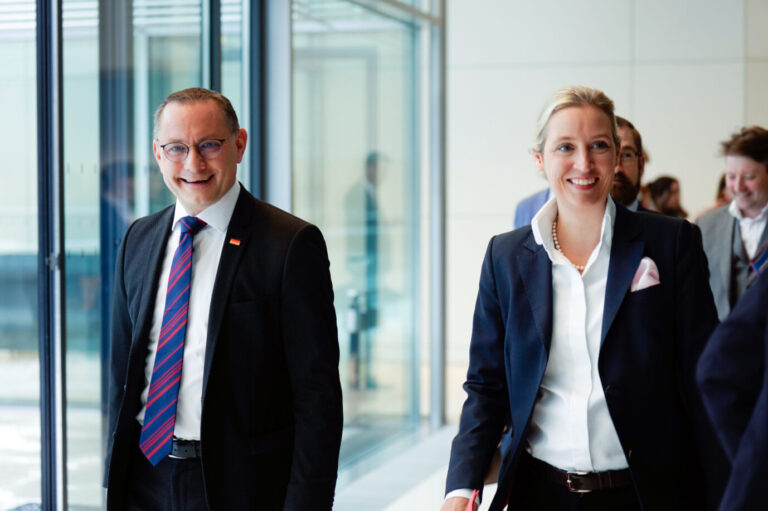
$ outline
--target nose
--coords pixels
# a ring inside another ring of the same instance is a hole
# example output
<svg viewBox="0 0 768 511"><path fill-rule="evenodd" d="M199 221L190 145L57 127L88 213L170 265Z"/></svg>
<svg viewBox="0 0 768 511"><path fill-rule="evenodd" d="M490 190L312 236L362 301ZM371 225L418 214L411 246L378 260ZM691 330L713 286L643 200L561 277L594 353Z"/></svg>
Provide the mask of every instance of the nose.
<svg viewBox="0 0 768 511"><path fill-rule="evenodd" d="M192 171L192 172L201 170L205 168L207 163L204 157L200 154L195 146L191 146L188 153L187 157L184 163L187 170Z"/></svg>
<svg viewBox="0 0 768 511"><path fill-rule="evenodd" d="M592 155L589 148L585 147L579 149L577 155L577 163L581 170L585 172L589 171L591 169L593 162Z"/></svg>

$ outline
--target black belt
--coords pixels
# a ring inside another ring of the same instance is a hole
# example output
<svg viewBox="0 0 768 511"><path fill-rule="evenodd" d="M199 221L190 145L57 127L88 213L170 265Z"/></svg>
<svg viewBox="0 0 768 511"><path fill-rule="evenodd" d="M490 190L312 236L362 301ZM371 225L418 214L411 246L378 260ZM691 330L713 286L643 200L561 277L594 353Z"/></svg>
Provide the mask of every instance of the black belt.
<svg viewBox="0 0 768 511"><path fill-rule="evenodd" d="M584 493L626 486L632 484L630 469L615 470L596 472L571 472L559 469L541 460L535 458L525 453L524 469L532 476L544 479L566 487L569 491L577 493Z"/></svg>
<svg viewBox="0 0 768 511"><path fill-rule="evenodd" d="M191 459L200 457L201 453L200 441L179 439L174 437L172 441L172 448L169 457L177 459Z"/></svg>

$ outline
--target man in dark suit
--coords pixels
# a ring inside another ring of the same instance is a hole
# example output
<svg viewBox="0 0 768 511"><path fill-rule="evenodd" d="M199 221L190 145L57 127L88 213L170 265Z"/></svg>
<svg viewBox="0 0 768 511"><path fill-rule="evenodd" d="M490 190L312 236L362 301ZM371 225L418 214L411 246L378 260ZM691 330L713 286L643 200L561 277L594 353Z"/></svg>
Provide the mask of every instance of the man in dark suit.
<svg viewBox="0 0 768 511"><path fill-rule="evenodd" d="M109 394L109 431L105 478L108 491L108 509L163 510L332 509L342 426L342 403L338 369L339 351L327 252L319 229L252 196L236 181L236 171L248 140L228 99L207 89L187 89L170 95L156 112L153 151L167 186L177 198L176 205L134 222L125 235L117 260L114 285Z"/></svg>
<svg viewBox="0 0 768 511"><path fill-rule="evenodd" d="M602 321L598 369L610 416L629 467L640 510L712 509L719 499L725 463L704 412L695 382L696 361L718 319L706 278L706 265L698 229L686 222L648 214L633 214L621 206L616 206ZM532 414L542 393L540 385L548 363L554 318L552 264L544 247L537 242L530 226L492 238L484 261L474 318L468 375L464 388L468 395L462 411L459 432L453 443L445 493L461 489L482 490L484 477L500 437L502 461L498 476L498 489L489 509L500 511L508 500L510 509L529 509L516 500L532 470L525 460ZM643 261L653 260L655 271L643 270ZM574 474L573 488L578 491L579 475ZM601 492L584 494L587 501Z"/></svg>
<svg viewBox="0 0 768 511"><path fill-rule="evenodd" d="M707 409L732 466L731 474L719 510L724 511L762 511L768 508L768 496L765 491L765 483L768 478L768 370L768 332L766 328L768 321L768 277L762 276L744 295L724 322L715 330L698 364L698 379Z"/></svg>

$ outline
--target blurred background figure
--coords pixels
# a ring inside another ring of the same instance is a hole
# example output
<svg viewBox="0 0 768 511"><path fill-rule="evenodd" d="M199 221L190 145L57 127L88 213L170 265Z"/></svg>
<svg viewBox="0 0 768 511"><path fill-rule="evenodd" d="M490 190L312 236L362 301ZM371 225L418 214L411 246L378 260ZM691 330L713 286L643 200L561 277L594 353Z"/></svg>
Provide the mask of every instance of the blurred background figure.
<svg viewBox="0 0 768 511"><path fill-rule="evenodd" d="M724 172L718 182L718 185L714 203L710 206L698 213L696 217L696 221L705 214L718 208L728 204L732 200L733 196L726 185L726 176Z"/></svg>
<svg viewBox="0 0 768 511"><path fill-rule="evenodd" d="M550 196L550 191L548 187L521 200L516 207L514 223L514 228L516 229L530 224L533 217L538 211L548 200Z"/></svg>
<svg viewBox="0 0 768 511"><path fill-rule="evenodd" d="M645 164L645 152L642 145L642 138L639 132L631 122L621 116L616 116L616 121L618 128L618 133L621 139L619 156L617 160L611 193L612 198L618 203L633 211L649 211L638 201L640 186Z"/></svg>
<svg viewBox="0 0 768 511"><path fill-rule="evenodd" d="M687 218L688 214L682 207L680 203L680 185L676 178L669 176L661 176L651 182L647 185L653 207L652 209L665 215L680 218Z"/></svg>
<svg viewBox="0 0 768 511"><path fill-rule="evenodd" d="M768 130L758 126L748 126L735 133L727 140L721 143L721 151L725 159L725 186L734 198L729 203L702 216L697 222L701 228L703 242L710 270L710 285L715 298L720 320L724 320L736 303L754 282L761 270L765 269L765 255L768 245L768 230L766 226L768 214Z"/></svg>
<svg viewBox="0 0 768 511"><path fill-rule="evenodd" d="M347 319L350 336L350 372L349 385L353 388L376 388L376 382L372 372L372 358L373 340L377 323L380 261L380 216L378 194L378 185L382 176L385 159L379 152L372 151L366 156L363 177L350 188L345 197L345 209L347 217L347 242L348 256L347 260L352 278L348 292L349 304Z"/></svg>

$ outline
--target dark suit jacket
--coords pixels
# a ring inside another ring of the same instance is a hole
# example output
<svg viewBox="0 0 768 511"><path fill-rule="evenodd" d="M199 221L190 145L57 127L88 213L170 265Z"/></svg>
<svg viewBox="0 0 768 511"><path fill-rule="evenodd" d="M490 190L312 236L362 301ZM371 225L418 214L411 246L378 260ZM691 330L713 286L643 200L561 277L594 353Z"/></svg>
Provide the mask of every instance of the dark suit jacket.
<svg viewBox="0 0 768 511"><path fill-rule="evenodd" d="M653 214L632 213L617 204L606 290L599 359L599 370L609 411L628 461L638 496L644 510L705 510L705 489L711 490L710 503L719 497L716 472L728 464L713 445L716 441L703 411L694 378L697 359L718 318L707 282L706 265L698 229L687 222ZM464 388L468 395L462 413L459 432L453 443L446 489L479 488L506 422L509 428L502 438L502 462L498 477L499 487L490 509L500 511L509 495L510 509L514 509L516 471L547 362L553 324L552 267L545 248L535 243L530 226L492 238L484 261L474 319L468 375ZM641 259L645 255L656 261L661 284L631 293L629 288Z"/></svg>
<svg viewBox="0 0 768 511"><path fill-rule="evenodd" d="M768 510L768 495L764 489L768 480L768 372L768 348L768 333L765 328L768 321L768 278L764 274L744 295L724 322L715 330L700 360L697 374L705 404L719 437L732 464L732 472L720 507L722 511Z"/></svg>
<svg viewBox="0 0 768 511"><path fill-rule="evenodd" d="M317 228L259 200L242 189L225 237L241 240L239 247L225 241L212 294L204 369L201 429L201 456L207 500L211 510L282 509L330 509L334 494L342 425L342 401L338 370L339 352L328 257L323 237ZM107 458L108 510L122 507L126 464L138 440L135 415L140 411L140 394L145 384L144 367L158 278L175 208L171 206L156 214L135 221L127 231L119 253L115 273L109 399L109 444Z"/></svg>

